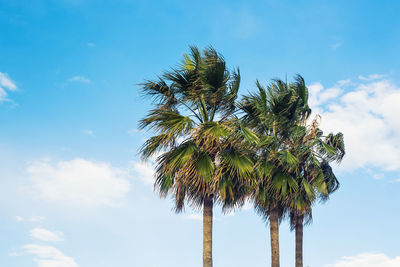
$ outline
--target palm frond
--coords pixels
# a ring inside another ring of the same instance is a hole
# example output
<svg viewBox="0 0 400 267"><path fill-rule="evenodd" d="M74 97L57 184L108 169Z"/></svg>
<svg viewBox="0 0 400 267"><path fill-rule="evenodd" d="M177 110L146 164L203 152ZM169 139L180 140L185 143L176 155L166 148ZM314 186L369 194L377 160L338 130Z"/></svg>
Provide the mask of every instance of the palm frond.
<svg viewBox="0 0 400 267"><path fill-rule="evenodd" d="M140 120L139 126L140 130L146 128L150 130L154 130L159 133L168 135L175 138L179 136L188 134L193 127L195 123L190 117L181 115L177 111L165 109L153 109L144 119Z"/></svg>

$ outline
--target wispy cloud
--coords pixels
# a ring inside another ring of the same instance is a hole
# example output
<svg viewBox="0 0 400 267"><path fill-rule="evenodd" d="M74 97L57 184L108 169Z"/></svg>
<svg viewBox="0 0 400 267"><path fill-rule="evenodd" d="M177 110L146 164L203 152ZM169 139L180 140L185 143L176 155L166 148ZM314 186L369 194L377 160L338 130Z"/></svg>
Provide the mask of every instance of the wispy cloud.
<svg viewBox="0 0 400 267"><path fill-rule="evenodd" d="M4 73L0 72L0 85L7 89L11 91L15 91L17 88L17 87L13 81L11 79L7 73Z"/></svg>
<svg viewBox="0 0 400 267"><path fill-rule="evenodd" d="M127 171L114 167L107 163L95 162L80 158L78 158L68 161L61 161L54 163L48 160L40 160L29 163L27 172L30 177L30 183L27 188L34 196L47 201L56 202L60 202L67 205L88 206L116 206L120 205L123 198L130 189L130 185Z"/></svg>
<svg viewBox="0 0 400 267"><path fill-rule="evenodd" d="M37 267L79 267L79 266L72 257L67 256L55 247L46 245L32 244L24 244L21 251L15 251L8 253L8 256L15 257L26 256L27 253L33 255L33 261L35 262ZM44 242L56 242L63 241L64 233L57 231L52 231L45 229L41 227L37 227L29 231L30 237L38 240ZM28 220L23 218L20 216L16 216L23 221ZM36 217L31 217L32 219Z"/></svg>
<svg viewBox="0 0 400 267"><path fill-rule="evenodd" d="M61 251L54 247L50 246L46 246L34 244L28 244L23 246L23 248L26 253L31 254L35 256L34 260L38 267L79 267L79 266L74 259L63 254Z"/></svg>
<svg viewBox="0 0 400 267"><path fill-rule="evenodd" d="M337 263L324 265L324 267L396 267L400 266L400 256L394 257L396 258L391 258L386 255L382 253L366 253L353 256L342 257Z"/></svg>
<svg viewBox="0 0 400 267"><path fill-rule="evenodd" d="M71 82L85 83L89 83L92 82L87 78L83 76L74 76L70 78L69 77L68 82Z"/></svg>
<svg viewBox="0 0 400 267"><path fill-rule="evenodd" d="M380 74L371 74L367 76L359 75L358 78L359 80L366 81L371 81L381 79L385 77L384 75Z"/></svg>
<svg viewBox="0 0 400 267"><path fill-rule="evenodd" d="M11 91L16 91L17 89L17 87L13 80L11 79L7 73L4 73L0 72L0 103L3 102L10 101L8 98L8 92Z"/></svg>
<svg viewBox="0 0 400 267"><path fill-rule="evenodd" d="M89 47L95 47L96 45L94 43L90 42L86 45Z"/></svg>
<svg viewBox="0 0 400 267"><path fill-rule="evenodd" d="M63 239L64 234L61 232L54 231L50 231L46 229L40 227L36 227L30 231L30 236L41 241L46 241L55 242L62 241Z"/></svg>

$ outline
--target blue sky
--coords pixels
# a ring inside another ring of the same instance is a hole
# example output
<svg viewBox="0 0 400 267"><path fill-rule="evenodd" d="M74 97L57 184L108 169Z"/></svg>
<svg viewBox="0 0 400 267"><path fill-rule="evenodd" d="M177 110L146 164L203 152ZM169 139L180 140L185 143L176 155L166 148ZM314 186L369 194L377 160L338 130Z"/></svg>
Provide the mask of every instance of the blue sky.
<svg viewBox="0 0 400 267"><path fill-rule="evenodd" d="M173 214L171 199L159 199L152 189L152 165L141 163L136 152L149 133L137 131L137 123L150 107L150 101L140 95L138 83L153 78L178 62L189 45L205 46L212 45L223 54L231 67L239 66L243 77L240 93L255 90L254 82L257 78L264 83L275 77L285 78L300 73L309 85L314 113L322 115L322 128L328 131L343 131L348 154L341 166L335 168L342 185L327 204L315 206L313 224L305 229L304 246L304 264L311 267L400 266L398 211L400 183L400 72L400 21L397 15L400 5L397 1L144 1L37 0L13 1L0 0L0 241L0 262L7 267L90 267L115 266L166 267L201 266L202 235L199 214L187 207L184 214ZM269 266L269 236L264 222L246 205L243 210L227 215L221 214L217 206L214 227L214 266ZM284 222L281 226L281 261L283 267L294 265L294 235Z"/></svg>

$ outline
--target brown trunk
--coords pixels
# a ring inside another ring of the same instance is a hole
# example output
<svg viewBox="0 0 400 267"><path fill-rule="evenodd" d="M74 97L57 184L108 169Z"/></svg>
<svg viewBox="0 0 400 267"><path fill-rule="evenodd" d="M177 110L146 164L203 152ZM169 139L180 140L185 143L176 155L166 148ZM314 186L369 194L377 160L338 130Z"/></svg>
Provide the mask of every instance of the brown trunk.
<svg viewBox="0 0 400 267"><path fill-rule="evenodd" d="M296 252L295 259L296 263L295 266L298 267L303 267L303 215L300 215L296 217L295 233L296 239Z"/></svg>
<svg viewBox="0 0 400 267"><path fill-rule="evenodd" d="M212 267L212 234L213 212L213 199L208 197L204 199L203 216L203 267Z"/></svg>
<svg viewBox="0 0 400 267"><path fill-rule="evenodd" d="M270 213L270 228L271 248L271 267L278 267L280 266L279 259L279 223L278 212L276 209L272 209Z"/></svg>

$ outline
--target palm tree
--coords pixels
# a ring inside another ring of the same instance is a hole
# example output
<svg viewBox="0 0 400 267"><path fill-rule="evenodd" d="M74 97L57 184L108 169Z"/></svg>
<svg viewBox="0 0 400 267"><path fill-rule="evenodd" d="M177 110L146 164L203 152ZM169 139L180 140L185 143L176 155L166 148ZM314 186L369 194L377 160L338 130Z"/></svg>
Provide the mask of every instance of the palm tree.
<svg viewBox="0 0 400 267"><path fill-rule="evenodd" d="M331 194L339 188L339 182L334 174L329 162L335 161L339 163L345 155L343 136L341 133L335 135L331 133L324 138L321 131L316 127L317 123L314 119L312 126L308 127L308 131L302 136L300 134L298 139L301 143L301 149L297 150L303 154L298 156L300 159L299 169L297 171L297 180L299 190L291 196L290 213L291 228L295 230L296 248L296 267L303 267L303 226L311 222L312 218L312 206L318 198L324 201L328 200L330 194Z"/></svg>
<svg viewBox="0 0 400 267"><path fill-rule="evenodd" d="M212 237L213 207L215 203L220 203L225 208L234 207L243 203L246 195L246 181L250 179L253 167L253 163L250 154L242 151L243 135L250 139L253 134L240 126L232 114L236 111L235 103L240 82L240 74L238 69L231 72L227 68L224 58L211 47L201 52L195 47L190 47L190 54L185 54L182 63L175 69L165 72L155 81L147 81L141 85L146 94L151 95L155 101L155 109L151 110L147 116L140 121L140 127L155 131L156 135L147 140L140 151L144 160L154 156L158 153L162 153L156 160L155 188L163 198L170 194L174 197L176 213L182 211L186 202L194 208L203 209L203 267L212 267Z"/></svg>
<svg viewBox="0 0 400 267"><path fill-rule="evenodd" d="M258 92L245 96L240 106L244 114L242 120L245 125L253 130L259 136L259 141L255 146L257 157L257 161L255 167L256 183L250 195L254 201L256 211L270 224L271 258L271 267L280 267L279 258L279 224L287 210L286 204L289 196L296 192L298 186L292 172L297 168L299 161L293 154L288 145L291 131L289 130L295 126L297 122L307 116L308 106L304 106L295 87L280 80L274 80L266 88L256 81Z"/></svg>
<svg viewBox="0 0 400 267"><path fill-rule="evenodd" d="M291 170L291 175L296 178L297 189L290 194L287 199L286 206L290 216L291 226L296 232L296 267L303 267L303 225L311 222L312 218L312 206L317 199L327 200L330 194L338 189L339 183L335 176L329 163L333 161L340 163L345 153L343 135L339 133L335 135L331 133L325 137L319 127L319 121L320 117L318 114L309 126L307 121L311 114L311 110L308 106L308 90L302 77L298 75L293 83L289 85L296 93L298 100L298 115L295 121L297 123L288 130L287 146L298 161L297 167Z"/></svg>

